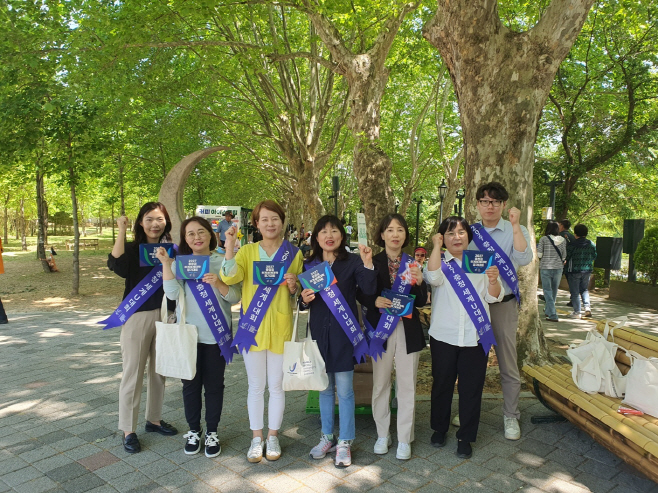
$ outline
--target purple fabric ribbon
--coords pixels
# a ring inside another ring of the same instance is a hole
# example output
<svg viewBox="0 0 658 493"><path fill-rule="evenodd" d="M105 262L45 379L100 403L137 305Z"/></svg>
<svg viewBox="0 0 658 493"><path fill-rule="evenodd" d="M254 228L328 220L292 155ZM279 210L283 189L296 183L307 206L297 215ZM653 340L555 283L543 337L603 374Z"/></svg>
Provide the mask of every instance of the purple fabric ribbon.
<svg viewBox="0 0 658 493"><path fill-rule="evenodd" d="M368 345L356 317L336 284L333 284L320 291L319 294L341 327L347 337L350 341L353 347L353 355L358 364L364 362L365 358L368 353ZM305 270L312 268L321 263L316 260L305 265Z"/></svg>
<svg viewBox="0 0 658 493"><path fill-rule="evenodd" d="M367 310L368 312L367 306L361 305L362 314L362 318L365 330L364 332L368 345L370 345L370 342L374 336L375 330L367 319Z"/></svg>
<svg viewBox="0 0 658 493"><path fill-rule="evenodd" d="M138 309L152 295L162 286L162 265L156 265L128 295L120 304L110 317L97 323L107 325L102 329L105 330L123 325Z"/></svg>
<svg viewBox="0 0 658 493"><path fill-rule="evenodd" d="M497 345L490 321L484 306L480 297L469 278L463 270L456 262L447 261L442 257L441 270L457 295L464 308L471 319L479 336L479 341L485 353L488 354L492 345Z"/></svg>
<svg viewBox="0 0 658 493"><path fill-rule="evenodd" d="M471 229L473 233L473 240L480 250L484 250L494 252L495 256L495 260L498 265L501 272L501 277L511 289L517 300L517 303L520 304L520 293L517 274L512 262L508 255L504 252L491 236L484 228L483 224L471 224Z"/></svg>
<svg viewBox="0 0 658 493"><path fill-rule="evenodd" d="M369 354L375 361L385 352L383 346L386 341L395 329L400 318L396 316L384 313L380 317L376 330L370 340ZM394 282L391 289L395 292L407 295L410 293L412 284L402 280L402 275L407 268L408 264L414 261L409 255L403 253L398 271Z"/></svg>
<svg viewBox="0 0 658 493"><path fill-rule="evenodd" d="M219 347L221 353L227 364L232 361L233 354L237 354L237 349L232 346L233 339L231 328L226 319L221 308L219 301L214 291L210 285L201 281L197 280L188 282L196 302L200 309Z"/></svg>
<svg viewBox="0 0 658 493"><path fill-rule="evenodd" d="M256 291L249 306L240 317L237 330L232 345L237 347L240 353L244 350L248 352L251 346L258 346L255 339L259 328L270 305L278 289L284 286L287 290L287 284L283 284L279 286L259 286ZM289 241L285 240L277 251L272 261L281 261L286 262L286 271L288 270L298 251Z"/></svg>

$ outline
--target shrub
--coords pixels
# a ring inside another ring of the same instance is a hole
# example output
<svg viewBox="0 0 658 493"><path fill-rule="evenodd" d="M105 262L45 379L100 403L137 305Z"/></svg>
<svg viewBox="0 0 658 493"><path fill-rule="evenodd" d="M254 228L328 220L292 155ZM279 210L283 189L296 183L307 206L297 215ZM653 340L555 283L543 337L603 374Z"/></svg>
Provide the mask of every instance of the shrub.
<svg viewBox="0 0 658 493"><path fill-rule="evenodd" d="M644 237L638 245L637 249L634 256L634 262L637 269L647 275L652 285L656 285L658 281L658 227L646 230Z"/></svg>

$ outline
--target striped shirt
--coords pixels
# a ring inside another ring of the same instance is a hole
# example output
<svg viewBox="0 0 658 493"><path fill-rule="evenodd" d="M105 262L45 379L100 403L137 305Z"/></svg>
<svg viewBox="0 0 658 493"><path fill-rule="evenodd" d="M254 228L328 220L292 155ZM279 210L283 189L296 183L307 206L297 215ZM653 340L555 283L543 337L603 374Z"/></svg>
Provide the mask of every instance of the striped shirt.
<svg viewBox="0 0 658 493"><path fill-rule="evenodd" d="M562 269L566 258L566 242L564 238L560 236L542 236L537 247L537 254L540 259L539 269ZM549 240L553 240L556 248L555 249ZM556 249L557 248L561 254L561 258Z"/></svg>

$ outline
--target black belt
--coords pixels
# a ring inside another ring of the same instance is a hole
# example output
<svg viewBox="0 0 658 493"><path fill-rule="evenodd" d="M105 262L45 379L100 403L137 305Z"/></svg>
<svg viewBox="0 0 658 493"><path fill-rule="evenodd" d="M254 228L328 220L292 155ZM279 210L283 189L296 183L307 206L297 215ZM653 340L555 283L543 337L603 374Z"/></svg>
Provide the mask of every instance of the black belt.
<svg viewBox="0 0 658 493"><path fill-rule="evenodd" d="M514 294L508 294L510 295L505 295L502 300L503 303L511 300L516 298Z"/></svg>

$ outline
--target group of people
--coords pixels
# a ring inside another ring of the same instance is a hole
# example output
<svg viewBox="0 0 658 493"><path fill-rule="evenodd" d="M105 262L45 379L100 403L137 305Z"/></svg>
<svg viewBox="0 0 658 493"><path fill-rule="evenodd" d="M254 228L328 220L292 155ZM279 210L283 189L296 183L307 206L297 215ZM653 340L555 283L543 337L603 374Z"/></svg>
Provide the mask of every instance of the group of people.
<svg viewBox="0 0 658 493"><path fill-rule="evenodd" d="M568 283L570 294L569 306L573 307L573 311L567 317L578 319L585 317L591 317L591 307L589 293L590 278L593 272L593 264L597 255L596 246L588 237L588 227L583 224L577 224L574 228L573 234L570 230L571 222L566 219L558 222L548 221L544 234L539 241L537 247L537 254L540 261L539 267L545 302L545 317L548 322L559 322L556 307L556 298L558 289L563 273Z"/></svg>
<svg viewBox="0 0 658 493"><path fill-rule="evenodd" d="M408 225L400 214L389 214L381 220L375 242L384 249L376 256L368 246L359 245L359 254L348 253L349 236L339 218L328 214L319 219L310 234L311 253L305 260L300 250L283 238L286 213L278 203L266 199L252 211L252 223L262 236L261 242L245 244L235 252L237 233L234 227L224 231L225 256L216 253L217 240L208 221L193 216L181 224L178 254L210 256L210 270L202 279L216 297L219 317L235 335L233 344L243 357L248 381L247 407L252 437L246 456L249 462L278 459L282 454L278 436L284 418L286 393L282 390L284 341L290 340L293 329L293 308L296 303L309 310L309 328L324 360L330 384L320 392L321 437L317 445L310 450L310 458L319 459L334 451L336 468L351 465L351 445L355 437L354 365L367 353L373 360L372 412L378 435L372 446L375 454L387 454L392 444L390 401L393 368L396 372L397 422L397 459L410 460L415 426L415 391L419 354L426 344L417 308L425 305L431 290L430 348L432 356L431 445L446 446L454 384L459 377L459 409L456 454L463 458L471 457L478 430L482 393L490 346L496 344L503 394L503 425L505 438L516 441L521 437L518 406L521 382L517 363L516 340L519 296L517 268L534 260L527 229L520 225L520 211L512 206L507 221L503 216L509 197L503 185L493 182L480 186L475 196L482 221L470 226L462 217L452 216L445 219L432 239L433 248L425 269L421 268L428 252L419 248L414 259L402 251L409 243ZM227 362L216 329L208 321L196 297L197 281L176 280L174 263L163 247L156 253L162 264L162 283L124 324L120 332L123 367L119 404L119 427L124 433L124 449L131 454L140 450L136 429L143 374L147 368L148 384L145 431L173 435L178 430L161 419L164 378L155 373L155 322L159 319L163 295L174 302L183 291L186 322L198 326L196 374L192 380L183 380L183 397L188 430L184 450L187 455L200 452L203 442L208 458L222 452L217 431L221 417L224 394L224 372ZM135 242L125 244L127 218L119 218L119 235L108 261L109 268L126 279L126 298L152 271L150 267L139 267L139 244L170 241L171 224L164 205L154 202L143 205L135 224ZM337 282L322 292L302 288L297 276L327 261ZM256 262L286 262L282 285L264 286L253 283ZM465 272L463 261L465 250L491 251L490 266L482 273ZM411 314L395 315L396 295L413 303ZM243 302L237 330L232 330L230 305ZM201 426L202 390L205 396L205 434ZM267 429L265 434L265 387L269 390ZM340 421L335 431L334 412L337 397Z"/></svg>

